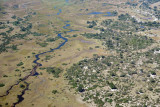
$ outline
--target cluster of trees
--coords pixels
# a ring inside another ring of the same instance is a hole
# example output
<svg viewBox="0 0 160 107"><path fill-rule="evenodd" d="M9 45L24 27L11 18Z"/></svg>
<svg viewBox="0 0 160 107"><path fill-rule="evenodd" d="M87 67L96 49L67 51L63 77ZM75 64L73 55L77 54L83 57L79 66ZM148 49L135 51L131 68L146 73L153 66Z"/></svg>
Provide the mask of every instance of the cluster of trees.
<svg viewBox="0 0 160 107"><path fill-rule="evenodd" d="M2 39L3 43L1 44L0 45L0 53L8 51L6 50L10 48L13 50L17 50L17 45L12 44L11 46L6 46L10 44L10 42L14 40L15 39L25 39L23 38L30 34L30 32L27 32L23 34L18 33L20 34L16 34L11 36L8 34L3 32L1 33L0 34L1 35L3 36L3 41Z"/></svg>
<svg viewBox="0 0 160 107"><path fill-rule="evenodd" d="M87 24L90 24L86 27L91 28L92 28L97 25L96 21L87 21Z"/></svg>
<svg viewBox="0 0 160 107"><path fill-rule="evenodd" d="M111 29L119 30L124 31L129 31L133 32L138 31L143 31L147 29L145 26L145 25L142 24L137 22L135 19L130 17L131 16L127 14L123 15L125 14L122 14L119 16L119 20L115 20L117 21L111 19L103 20L101 23L101 25Z"/></svg>
<svg viewBox="0 0 160 107"><path fill-rule="evenodd" d="M32 32L30 33L34 36L43 36L44 34L36 32Z"/></svg>
<svg viewBox="0 0 160 107"><path fill-rule="evenodd" d="M12 45L10 48L13 50L17 50L17 48L18 50L17 45Z"/></svg>
<svg viewBox="0 0 160 107"><path fill-rule="evenodd" d="M122 14L118 16L118 18L120 21L131 21L132 22L131 26L132 24L134 27L135 24L141 26L154 27L159 27L160 23L155 21L151 22L152 21L144 22L137 22L135 18L132 17L128 14ZM123 22L123 23L124 23L125 22Z"/></svg>
<svg viewBox="0 0 160 107"><path fill-rule="evenodd" d="M9 30L5 32L9 33L8 34L12 32L14 29L13 27L9 27Z"/></svg>
<svg viewBox="0 0 160 107"><path fill-rule="evenodd" d="M114 11L110 13L114 16L117 16L118 14L118 12L116 11Z"/></svg>
<svg viewBox="0 0 160 107"><path fill-rule="evenodd" d="M92 101L100 107L106 106L105 103L110 103L115 102L117 106L124 103L129 104L134 105L135 104L133 103L138 101L141 105L142 104L146 102L150 102L151 105L158 104L158 103L155 104L153 100L148 97L144 100L143 95L145 94L147 97L149 95L143 90L150 90L150 93L158 93L158 86L156 86L158 78L153 78L149 76L149 74L156 75L157 75L158 69L160 69L160 68L157 68L151 71L148 70L148 68L144 68L142 67L147 67L147 64L153 63L157 62L156 63L160 64L160 61L157 60L157 57L159 60L160 56L159 54L154 54L155 50L160 50L160 49L153 49L153 50L149 51L145 53L140 53L122 52L115 56L102 56L94 55L94 57L90 59L85 59L75 64L67 70L66 77L69 81L69 83L77 92L78 93L82 95L84 101ZM150 82L146 85L150 88L144 87L143 87L133 93L134 87L139 84L146 83L142 78L149 79ZM138 66L137 62L142 56L146 58L143 59L143 64ZM152 60L152 62L149 62L144 59ZM133 77L137 74L136 79ZM114 92L109 90L114 89ZM155 95L156 97L156 94L152 94L153 96ZM107 86L111 88L106 88ZM144 93L144 94L140 94L138 93ZM123 68L126 67L125 69Z"/></svg>
<svg viewBox="0 0 160 107"><path fill-rule="evenodd" d="M55 67L47 67L46 70L49 74L53 74L54 77L57 78L59 77L60 73L64 72L63 71L63 69Z"/></svg>
<svg viewBox="0 0 160 107"><path fill-rule="evenodd" d="M127 12L126 14L122 14L118 16L118 20L125 21L129 20L130 18L130 16Z"/></svg>
<svg viewBox="0 0 160 107"><path fill-rule="evenodd" d="M0 26L0 29L4 29L8 27L4 25L2 26Z"/></svg>
<svg viewBox="0 0 160 107"><path fill-rule="evenodd" d="M61 37L56 36L58 37L52 38L48 38L47 37L46 42L53 42L59 39Z"/></svg>
<svg viewBox="0 0 160 107"><path fill-rule="evenodd" d="M17 48L18 50L17 45L12 44L11 46L6 46L8 45L12 42L10 41L14 41L16 39L25 39L23 38L31 34L34 36L41 36L45 34L35 32L31 32L32 27L32 23L29 23L28 21L31 16L32 15L28 15L23 18L18 17L14 15L13 14L12 19L14 19L14 21L12 22L6 21L8 22L0 22L0 29L3 29L8 28L10 29L5 32L1 32L0 34L2 37L1 41L4 42L0 44L0 53L4 52L8 52L7 51L9 48L13 50L17 50ZM14 29L14 27L15 26L19 27L21 30L21 32L19 33L17 33L13 35L11 33ZM46 43L40 43L41 46L44 47L48 44ZM9 25L11 24L15 25L14 26L12 26ZM59 38L55 38L56 41ZM49 40L52 41L53 41L53 39ZM23 32L25 33L20 33Z"/></svg>
<svg viewBox="0 0 160 107"><path fill-rule="evenodd" d="M139 8L146 9L151 9L151 8L147 2L143 2L139 7Z"/></svg>
<svg viewBox="0 0 160 107"><path fill-rule="evenodd" d="M49 43L43 42L39 42L36 44L38 44L42 47L46 47L48 44Z"/></svg>
<svg viewBox="0 0 160 107"><path fill-rule="evenodd" d="M32 28L32 24L30 23L29 22L27 27L21 26L20 27L21 31L26 32L26 31L30 31Z"/></svg>
<svg viewBox="0 0 160 107"><path fill-rule="evenodd" d="M99 39L103 41L103 45L104 45L109 49L114 49L118 51L122 49L125 51L133 50L142 49L150 45L154 42L154 40L149 38L145 36L133 35L132 32L124 32L126 33L121 32L117 32L110 29L107 29L105 30L101 33L97 34L99 33L94 34L90 33L81 34L84 36L88 38L90 38Z"/></svg>
<svg viewBox="0 0 160 107"><path fill-rule="evenodd" d="M110 25L113 21L112 19L107 19L109 20L103 20L101 24L101 25L106 26Z"/></svg>
<svg viewBox="0 0 160 107"><path fill-rule="evenodd" d="M151 4L155 3L160 1L160 0L144 0L147 2Z"/></svg>
<svg viewBox="0 0 160 107"><path fill-rule="evenodd" d="M139 5L137 4L139 3L128 2L130 1L126 2L126 5L135 6Z"/></svg>
<svg viewBox="0 0 160 107"><path fill-rule="evenodd" d="M107 57L103 56L94 55L94 57L90 59L85 59L75 64L67 70L66 77L69 81L69 83L76 91L82 95L84 101L92 101L100 107L106 106L105 103L112 103L112 101L116 102L116 106L120 106L120 104L125 103L134 102L139 102L141 105L149 101L151 105L155 102L150 99L146 97L143 101L143 97L139 94L131 93L134 86L142 83L146 84L146 81L144 79L148 78L151 82L147 86L153 88L147 89L146 87L142 87L142 92L148 95L144 90L155 90L160 89L156 85L157 78L153 79L150 75L157 75L156 71L157 72L160 67L155 69L151 71L147 70L150 68L145 68L150 64L157 63L159 66L160 62L157 60L160 56L159 54L154 54L155 49L145 53L134 53L149 46L154 43L154 40L145 36L141 36L139 35L133 34L133 31L137 31L140 26L149 27L157 27L158 23L152 22L148 22L144 23L138 22L128 14L121 14L116 21L110 19L104 21L100 24L108 28L103 30L101 33L85 33L81 35L88 38L99 39L102 41L104 46L111 50L116 50L117 53L116 56L112 55ZM142 62L144 63L140 66L137 61L143 57L145 57ZM141 80L130 78L135 76L137 74L137 78L141 78ZM126 28L123 32L116 29ZM112 92L105 87L111 87L108 89L116 89ZM138 29L134 30L129 29L126 31L128 27ZM156 49L158 51L160 49Z"/></svg>
<svg viewBox="0 0 160 107"><path fill-rule="evenodd" d="M150 21L146 22L139 22L138 24L142 25L143 26L156 27L160 27L160 23L155 21L153 22Z"/></svg>

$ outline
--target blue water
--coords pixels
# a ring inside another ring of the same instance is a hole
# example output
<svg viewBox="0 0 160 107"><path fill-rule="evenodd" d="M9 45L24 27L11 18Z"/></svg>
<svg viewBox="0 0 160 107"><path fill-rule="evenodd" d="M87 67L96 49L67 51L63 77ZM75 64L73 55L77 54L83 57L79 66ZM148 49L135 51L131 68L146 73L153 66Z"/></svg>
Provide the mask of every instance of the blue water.
<svg viewBox="0 0 160 107"><path fill-rule="evenodd" d="M62 11L60 8L59 11L57 14L57 15L61 15L59 14L63 12Z"/></svg>
<svg viewBox="0 0 160 107"><path fill-rule="evenodd" d="M68 23L69 22L71 21L64 21Z"/></svg>
<svg viewBox="0 0 160 107"><path fill-rule="evenodd" d="M62 14L62 10L60 8L59 11L55 14L49 14L45 16L49 16L60 15L61 12ZM54 8L56 9L56 5Z"/></svg>
<svg viewBox="0 0 160 107"><path fill-rule="evenodd" d="M32 76L36 76L40 74L37 72Z"/></svg>
<svg viewBox="0 0 160 107"><path fill-rule="evenodd" d="M66 3L69 3L69 0L65 0Z"/></svg>
<svg viewBox="0 0 160 107"><path fill-rule="evenodd" d="M38 64L40 66L42 66L42 64L41 64L36 61L40 60L40 57L39 56L47 53L52 52L55 50L59 49L63 46L64 46L67 41L68 43L68 39L62 36L62 33L59 33L57 36L64 40L64 42L62 42L59 46L55 48L50 50L50 51L43 52L36 55L35 54L36 60L33 61L33 63ZM62 28L67 29L66 27L70 26L70 24L65 24L67 25ZM71 32L75 30L69 29L70 30L66 32Z"/></svg>
<svg viewBox="0 0 160 107"><path fill-rule="evenodd" d="M86 14L89 15L98 15L103 14L105 16L115 16L110 12L93 12Z"/></svg>
<svg viewBox="0 0 160 107"><path fill-rule="evenodd" d="M109 4L105 3L102 3L102 6L107 6Z"/></svg>
<svg viewBox="0 0 160 107"><path fill-rule="evenodd" d="M115 16L110 12L106 12L107 15L103 15L106 16Z"/></svg>
<svg viewBox="0 0 160 107"><path fill-rule="evenodd" d="M88 13L88 15L94 15L101 14L105 14L102 12L90 12L92 13Z"/></svg>
<svg viewBox="0 0 160 107"><path fill-rule="evenodd" d="M70 24L66 24L66 25L62 27L65 29L66 29L66 27L70 26Z"/></svg>
<svg viewBox="0 0 160 107"><path fill-rule="evenodd" d="M37 54L35 56L36 59L33 61L33 63L38 64L40 66L42 66L42 64L37 62L40 60L40 55L47 54L45 53L53 52L55 50L59 49L66 44L67 41L68 43L68 39L62 36L62 33L58 33L60 34L56 35L65 41L63 42L57 47L53 49L51 49L48 51ZM65 26L61 27L64 29L65 29L69 30L66 32L72 32L76 30L68 29L66 28L70 26L70 24L67 24L71 21L64 21ZM62 10L60 8L59 11L57 14L58 16L61 12L62 14ZM36 73L36 75L37 75L37 74Z"/></svg>
<svg viewBox="0 0 160 107"><path fill-rule="evenodd" d="M140 28L146 28L144 26L140 26Z"/></svg>

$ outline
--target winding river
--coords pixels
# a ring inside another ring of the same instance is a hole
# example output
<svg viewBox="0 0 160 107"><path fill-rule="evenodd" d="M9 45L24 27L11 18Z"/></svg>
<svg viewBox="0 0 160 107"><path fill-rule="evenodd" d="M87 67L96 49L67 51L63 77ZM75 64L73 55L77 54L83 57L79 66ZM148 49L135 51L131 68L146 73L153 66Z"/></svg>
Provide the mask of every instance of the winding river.
<svg viewBox="0 0 160 107"><path fill-rule="evenodd" d="M26 83L25 84L25 87L22 91L20 95L17 95L18 100L16 100L18 101L14 103L13 102L12 107L14 107L18 104L22 102L24 100L23 96L25 93L29 88L29 83L26 82L25 80L26 80L31 76L39 75L38 74L36 71L39 66L42 66L42 64L38 62L40 60L40 56L44 54L52 52L59 49L66 44L67 41L68 43L68 39L62 36L63 33L59 33L59 34L56 35L63 40L64 40L59 46L53 49L51 49L48 51L43 52L35 55L35 59L36 58L33 62L35 64L36 64L33 68L29 75L26 76L20 80L16 83L11 86L10 87L6 92L4 95L0 96L0 97L4 97L8 95L14 86L18 85L22 82ZM69 25L70 27L69 21L63 21L65 25L66 26L61 27L64 29L65 29L69 30L65 32L71 32L76 30L68 29ZM56 14L59 15L63 12L62 11L60 8L59 10L60 11Z"/></svg>

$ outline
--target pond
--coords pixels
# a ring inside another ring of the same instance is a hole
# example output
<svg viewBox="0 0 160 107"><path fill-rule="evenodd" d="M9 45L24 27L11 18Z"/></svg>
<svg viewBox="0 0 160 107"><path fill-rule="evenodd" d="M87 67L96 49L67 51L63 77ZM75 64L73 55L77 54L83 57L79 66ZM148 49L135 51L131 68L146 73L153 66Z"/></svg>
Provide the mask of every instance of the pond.
<svg viewBox="0 0 160 107"><path fill-rule="evenodd" d="M105 16L116 16L111 12L93 12L86 14L89 15L100 15L101 14Z"/></svg>

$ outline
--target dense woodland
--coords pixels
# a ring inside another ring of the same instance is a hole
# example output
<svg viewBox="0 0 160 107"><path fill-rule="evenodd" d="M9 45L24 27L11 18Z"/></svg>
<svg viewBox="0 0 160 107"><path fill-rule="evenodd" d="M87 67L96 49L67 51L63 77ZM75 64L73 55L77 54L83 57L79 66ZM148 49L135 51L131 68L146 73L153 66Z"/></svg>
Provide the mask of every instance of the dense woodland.
<svg viewBox="0 0 160 107"><path fill-rule="evenodd" d="M88 38L99 39L106 48L106 50L110 50L112 52L116 52L115 54L108 56L99 56L95 54L92 59L85 59L75 64L67 70L66 77L69 81L69 84L82 96L83 100L90 103L93 102L99 107L104 107L113 105L113 101L116 105L116 107L131 106L136 107L138 102L140 106L158 105L160 102L159 96L158 98L160 87L158 86L159 80L157 74L160 69L160 62L158 59L160 58L160 54L155 54L160 48L149 49L147 48L157 42L148 37L136 34L136 32L141 31L149 30L151 28L155 28L159 27L159 23L153 22L149 22L141 23L143 22L138 22L133 18L131 18L129 14L122 14L118 16L118 20L109 19L101 22L94 21L86 23L93 26L88 28L98 29L102 32L96 34L90 33L86 33L81 35ZM96 23L101 23L102 27L98 27ZM154 63L157 66L153 66ZM143 26L143 28L140 27Z"/></svg>

